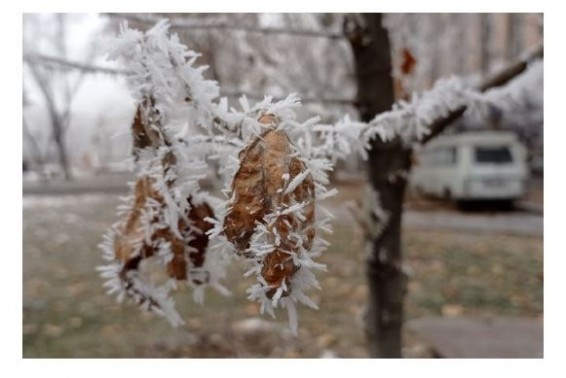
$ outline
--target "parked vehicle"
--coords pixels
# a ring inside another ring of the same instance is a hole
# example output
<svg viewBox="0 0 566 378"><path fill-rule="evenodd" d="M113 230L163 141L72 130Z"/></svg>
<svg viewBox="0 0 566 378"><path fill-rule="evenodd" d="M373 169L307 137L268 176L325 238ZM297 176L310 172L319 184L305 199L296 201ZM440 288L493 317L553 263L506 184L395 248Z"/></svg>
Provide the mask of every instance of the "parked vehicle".
<svg viewBox="0 0 566 378"><path fill-rule="evenodd" d="M476 131L437 137L433 140L418 153L410 181L411 187L424 194L457 201L480 200L496 200L513 201L523 196L526 190L528 174L526 149L519 141L514 133L497 131Z"/></svg>

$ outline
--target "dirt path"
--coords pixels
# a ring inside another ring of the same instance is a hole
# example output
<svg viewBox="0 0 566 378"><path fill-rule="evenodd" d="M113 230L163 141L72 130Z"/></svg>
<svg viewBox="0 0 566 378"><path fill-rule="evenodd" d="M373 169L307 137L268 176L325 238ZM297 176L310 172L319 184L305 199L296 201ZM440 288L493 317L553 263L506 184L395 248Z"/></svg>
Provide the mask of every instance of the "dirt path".
<svg viewBox="0 0 566 378"><path fill-rule="evenodd" d="M404 225L409 228L428 229L447 229L475 231L485 233L507 233L538 236L543 236L543 217L539 215L528 214L519 212L490 214L467 214L443 212L425 212L407 211L404 215Z"/></svg>
<svg viewBox="0 0 566 378"><path fill-rule="evenodd" d="M501 233L522 235L539 236L543 236L543 216L539 214L535 214L517 211L513 212L479 213L467 213L451 211L428 211L406 210L403 216L403 224L405 228L424 230L434 230L439 229L465 231L485 233ZM342 224L348 224L354 221L348 209L348 204L344 203L343 204L326 206L336 217L335 222Z"/></svg>

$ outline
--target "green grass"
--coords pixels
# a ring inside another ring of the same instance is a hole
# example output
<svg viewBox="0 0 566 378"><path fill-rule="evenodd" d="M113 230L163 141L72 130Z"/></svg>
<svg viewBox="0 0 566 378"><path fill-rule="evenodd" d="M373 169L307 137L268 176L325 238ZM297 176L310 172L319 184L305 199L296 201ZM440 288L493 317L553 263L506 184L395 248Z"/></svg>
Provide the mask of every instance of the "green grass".
<svg viewBox="0 0 566 378"><path fill-rule="evenodd" d="M542 242L541 238L509 236L466 235L436 232L421 232L408 233L406 242L409 262L417 267L409 293L408 301L411 305L410 316L436 315L442 313L443 306L452 305L461 307L462 313L491 313L505 315L537 316L543 313L543 263Z"/></svg>
<svg viewBox="0 0 566 378"><path fill-rule="evenodd" d="M245 290L251 281L240 278L245 268L238 262L231 267L226 285L233 291L233 296L227 299L209 291L204 307L193 304L190 290L180 290L176 295L178 309L186 321L186 326L174 330L161 318L141 312L131 305L117 303L105 294L95 268L103 262L97 246L105 229L116 220L114 213L117 197L68 197L45 201L24 201L23 254L23 357L317 357L327 348L342 357L366 357L362 318L367 300L364 265L364 250L360 233L348 224L336 225L335 233L328 238L332 245L320 260L328 265L328 272L318 274L323 290L312 294L321 310L300 309L299 337L291 337L286 329L286 315L281 312L275 321L260 315L257 305L246 300ZM543 260L542 238L511 236L483 236L445 231L407 231L404 236L406 262L413 272L406 301L407 318L446 313L447 305L463 314L493 314L535 316L542 314ZM275 331L248 333L238 330L238 322L257 316L274 324ZM406 345L410 347L413 340L409 337Z"/></svg>

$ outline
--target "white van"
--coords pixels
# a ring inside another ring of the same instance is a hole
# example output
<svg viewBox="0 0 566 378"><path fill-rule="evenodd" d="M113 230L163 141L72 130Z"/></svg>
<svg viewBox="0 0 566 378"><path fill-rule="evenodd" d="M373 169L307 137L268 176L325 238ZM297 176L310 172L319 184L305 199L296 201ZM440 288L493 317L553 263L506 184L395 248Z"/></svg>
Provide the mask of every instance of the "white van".
<svg viewBox="0 0 566 378"><path fill-rule="evenodd" d="M432 140L417 154L410 181L411 187L424 194L458 201L471 200L499 200L514 201L525 194L528 171L526 160L526 150L514 133L498 131L475 131L437 137Z"/></svg>

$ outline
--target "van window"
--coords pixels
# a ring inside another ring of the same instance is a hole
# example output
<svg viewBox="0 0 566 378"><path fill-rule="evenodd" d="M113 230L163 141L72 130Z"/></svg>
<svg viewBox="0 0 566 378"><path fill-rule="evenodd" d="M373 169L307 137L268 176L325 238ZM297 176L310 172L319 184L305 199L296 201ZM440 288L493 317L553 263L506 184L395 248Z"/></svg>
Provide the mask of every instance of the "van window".
<svg viewBox="0 0 566 378"><path fill-rule="evenodd" d="M444 147L429 151L425 153L424 152L422 161L424 165L437 166L445 166L452 165L456 164L457 158L456 147Z"/></svg>
<svg viewBox="0 0 566 378"><path fill-rule="evenodd" d="M442 162L446 165L454 165L457 163L457 159L456 148L454 147L453 147L445 149L443 155L443 160Z"/></svg>
<svg viewBox="0 0 566 378"><path fill-rule="evenodd" d="M497 147L475 147L475 161L478 163L482 163L503 164L512 162L512 158L510 150L507 146L501 146Z"/></svg>

